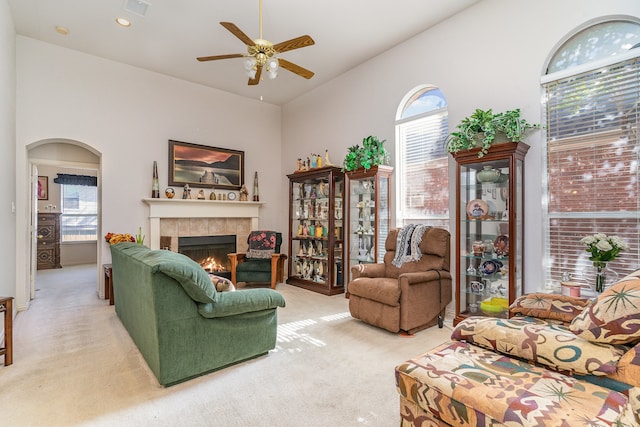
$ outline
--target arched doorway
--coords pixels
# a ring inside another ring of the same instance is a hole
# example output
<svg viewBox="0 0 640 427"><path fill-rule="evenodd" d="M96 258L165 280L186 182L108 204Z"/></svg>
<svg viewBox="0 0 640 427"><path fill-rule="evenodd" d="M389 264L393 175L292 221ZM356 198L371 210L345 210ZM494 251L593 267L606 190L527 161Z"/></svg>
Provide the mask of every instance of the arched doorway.
<svg viewBox="0 0 640 427"><path fill-rule="evenodd" d="M30 250L29 271L29 299L35 298L35 285L38 260L37 249L37 221L39 212L54 212L63 214L62 209L65 199L69 205L68 193L63 200L63 185L57 184L53 180L61 174L69 175L96 176L98 185L94 190L95 195L97 230L100 230L101 213L101 154L90 146L82 142L65 139L49 139L36 142L27 146L27 163L31 176L27 193L31 194L30 201L31 223L29 239ZM95 264L97 286L96 291L98 296L103 297L104 293L101 282L100 253L99 236L90 240L69 239L70 233L63 234L68 237L60 243L59 257L61 267L82 264ZM38 197L37 181L48 183L46 198L42 194ZM68 215L63 222L63 229L67 229L64 224L69 224L74 218Z"/></svg>

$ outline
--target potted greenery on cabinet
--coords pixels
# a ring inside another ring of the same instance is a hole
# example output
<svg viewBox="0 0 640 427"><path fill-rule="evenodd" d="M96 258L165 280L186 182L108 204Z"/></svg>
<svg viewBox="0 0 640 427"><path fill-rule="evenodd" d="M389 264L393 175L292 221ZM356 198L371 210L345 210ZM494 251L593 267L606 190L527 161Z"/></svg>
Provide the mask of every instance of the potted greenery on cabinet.
<svg viewBox="0 0 640 427"><path fill-rule="evenodd" d="M494 113L491 108L487 110L477 109L473 114L461 120L455 131L450 134L446 141L446 148L449 153L454 154L464 150L479 148L478 157L480 158L487 154L491 145L506 142L521 142L530 130L540 128L540 124L531 124L521 117L520 108L499 113Z"/></svg>
<svg viewBox="0 0 640 427"><path fill-rule="evenodd" d="M348 152L343 161L343 171L353 171L359 168L363 168L366 172L368 170L373 166L385 165L388 164L388 153L384 145L385 140L380 140L375 136L369 136L363 139L362 146L356 145L349 147Z"/></svg>

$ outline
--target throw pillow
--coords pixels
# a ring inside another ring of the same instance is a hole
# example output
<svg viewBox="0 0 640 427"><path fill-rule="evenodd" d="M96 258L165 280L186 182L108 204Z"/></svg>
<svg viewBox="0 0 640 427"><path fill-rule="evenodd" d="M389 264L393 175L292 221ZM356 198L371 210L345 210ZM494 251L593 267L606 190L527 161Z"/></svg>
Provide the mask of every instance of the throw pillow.
<svg viewBox="0 0 640 427"><path fill-rule="evenodd" d="M570 329L576 335L594 342L621 344L631 343L640 340L640 278L633 274L622 279L602 293L593 304L586 309L571 322Z"/></svg>
<svg viewBox="0 0 640 427"><path fill-rule="evenodd" d="M248 251L246 255L247 258L270 259L275 252L277 240L277 233L272 231L266 231L252 231L250 234L248 239L249 247Z"/></svg>
<svg viewBox="0 0 640 427"><path fill-rule="evenodd" d="M211 274L209 274L211 281L215 288L217 292L222 292L235 291L236 289L231 280L218 276Z"/></svg>
<svg viewBox="0 0 640 427"><path fill-rule="evenodd" d="M512 314L517 314L525 316L530 316L542 319L551 319L558 320L569 323L589 305L591 301L585 298L581 298L555 294L535 293L519 297L512 303L509 309Z"/></svg>

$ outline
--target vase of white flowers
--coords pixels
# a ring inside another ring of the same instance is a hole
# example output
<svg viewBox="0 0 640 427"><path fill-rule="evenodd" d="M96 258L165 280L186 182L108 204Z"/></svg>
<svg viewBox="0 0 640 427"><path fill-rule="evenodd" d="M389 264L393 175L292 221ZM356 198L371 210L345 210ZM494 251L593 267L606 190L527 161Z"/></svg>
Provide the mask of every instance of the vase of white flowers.
<svg viewBox="0 0 640 427"><path fill-rule="evenodd" d="M603 293L607 277L607 263L614 260L618 256L621 251L628 249L627 243L618 236L608 236L602 233L597 233L591 236L587 236L581 239L580 243L585 246L585 250L590 253L589 259L592 261L596 270L595 281L595 291L598 293Z"/></svg>

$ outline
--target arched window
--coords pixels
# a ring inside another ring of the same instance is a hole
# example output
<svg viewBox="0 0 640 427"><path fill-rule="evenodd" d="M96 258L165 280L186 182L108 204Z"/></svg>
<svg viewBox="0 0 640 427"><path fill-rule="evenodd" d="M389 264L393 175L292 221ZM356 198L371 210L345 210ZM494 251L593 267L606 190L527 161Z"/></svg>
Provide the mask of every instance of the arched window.
<svg viewBox="0 0 640 427"><path fill-rule="evenodd" d="M634 19L614 19L592 25L578 31L564 42L550 57L546 74L542 79L545 95L547 143L545 160L547 172L545 215L545 267L548 284L558 283L568 273L584 283L594 284L594 270L588 253L579 242L583 237L597 233L619 236L630 245L630 249L622 252L609 266L621 276L638 268L640 259L640 167L639 163L640 145L638 134L640 119L640 23Z"/></svg>
<svg viewBox="0 0 640 427"><path fill-rule="evenodd" d="M415 89L404 98L399 107L396 116L396 226L402 226L413 223L423 223L448 229L449 223L448 157L444 143L448 134L448 120L447 103L443 94L438 88L424 85Z"/></svg>

